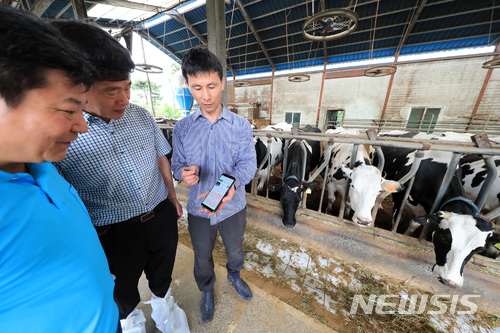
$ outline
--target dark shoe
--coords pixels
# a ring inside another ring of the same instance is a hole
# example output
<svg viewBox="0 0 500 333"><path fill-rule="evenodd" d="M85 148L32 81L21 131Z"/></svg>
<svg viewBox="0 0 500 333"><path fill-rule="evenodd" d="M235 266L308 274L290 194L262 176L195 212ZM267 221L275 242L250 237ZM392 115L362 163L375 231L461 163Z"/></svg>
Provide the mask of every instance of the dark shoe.
<svg viewBox="0 0 500 333"><path fill-rule="evenodd" d="M228 270L228 274L227 276L228 280L233 286L237 292L244 300L249 301L253 296L251 291L249 287L245 281L240 278L239 272L235 272Z"/></svg>
<svg viewBox="0 0 500 333"><path fill-rule="evenodd" d="M201 318L203 322L207 323L211 321L213 319L214 309L214 292L215 291L211 290L210 291L202 292L203 293L201 302L200 307Z"/></svg>

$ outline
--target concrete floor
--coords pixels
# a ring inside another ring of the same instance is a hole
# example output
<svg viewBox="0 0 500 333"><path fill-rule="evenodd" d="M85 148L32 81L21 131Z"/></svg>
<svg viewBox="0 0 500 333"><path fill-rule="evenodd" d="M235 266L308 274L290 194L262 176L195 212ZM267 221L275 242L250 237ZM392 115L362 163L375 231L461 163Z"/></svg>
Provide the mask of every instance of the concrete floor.
<svg viewBox="0 0 500 333"><path fill-rule="evenodd" d="M276 298L247 281L252 290L254 297L248 302L241 299L234 289L226 279L226 269L218 264L215 269L217 278L215 286L215 310L214 319L209 323L203 323L200 318L199 305L202 296L195 283L192 271L193 265L193 251L188 247L179 242L173 276L172 293L177 304L185 311L191 332L257 332L261 333L272 332L302 333L307 332L334 332L331 329ZM146 327L147 333L153 333L160 332L151 318L151 305L140 303L138 308L142 310L146 317ZM139 287L142 302L151 300L151 293L147 285L147 281L144 274L139 283Z"/></svg>

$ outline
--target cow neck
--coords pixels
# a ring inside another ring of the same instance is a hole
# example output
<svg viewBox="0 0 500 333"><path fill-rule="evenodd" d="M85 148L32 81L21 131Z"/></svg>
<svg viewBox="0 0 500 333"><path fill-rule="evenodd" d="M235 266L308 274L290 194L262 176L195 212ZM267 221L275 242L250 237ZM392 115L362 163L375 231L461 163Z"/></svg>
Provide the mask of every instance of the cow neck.
<svg viewBox="0 0 500 333"><path fill-rule="evenodd" d="M475 215L477 216L481 215L480 214L478 207L475 205L476 204L469 199L460 196L449 199L440 206L439 210L442 210L443 207L450 203L457 201L465 202L466 203L471 207L474 212Z"/></svg>
<svg viewBox="0 0 500 333"><path fill-rule="evenodd" d="M295 177L299 179L303 178L302 177L303 155L304 154L299 143L298 146L291 147L294 149L289 150L289 161L287 162L288 166L286 170L286 178Z"/></svg>

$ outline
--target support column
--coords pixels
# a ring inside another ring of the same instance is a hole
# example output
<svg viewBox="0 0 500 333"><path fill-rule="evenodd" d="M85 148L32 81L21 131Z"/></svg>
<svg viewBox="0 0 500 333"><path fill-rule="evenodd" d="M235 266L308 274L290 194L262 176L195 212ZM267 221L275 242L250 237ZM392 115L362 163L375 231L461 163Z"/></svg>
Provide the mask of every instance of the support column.
<svg viewBox="0 0 500 333"><path fill-rule="evenodd" d="M320 93L318 107L316 125L317 128L319 126L320 110L321 112L322 101L323 91L326 74L326 69L327 63L325 59L323 72L322 79Z"/></svg>
<svg viewBox="0 0 500 333"><path fill-rule="evenodd" d="M489 68L487 73L481 89L480 91L474 107L470 116L470 118L466 128L466 132L468 132L470 125L478 110L480 104L482 100L483 96L488 84L492 74L493 68ZM496 46L494 52L495 53L496 53L500 52L500 41L499 41ZM494 56L493 59L499 58L498 57L498 56Z"/></svg>
<svg viewBox="0 0 500 333"><path fill-rule="evenodd" d="M271 86L271 92L270 101L269 118L271 124L272 122L272 114L273 98L274 80L274 68L272 69Z"/></svg>
<svg viewBox="0 0 500 333"><path fill-rule="evenodd" d="M207 0L206 3L207 31L208 39L207 37L208 49L216 55L221 63L223 68L223 77L227 76L226 56L225 33L225 2L218 0ZM225 84L225 88L222 95L222 103L227 106L227 84Z"/></svg>

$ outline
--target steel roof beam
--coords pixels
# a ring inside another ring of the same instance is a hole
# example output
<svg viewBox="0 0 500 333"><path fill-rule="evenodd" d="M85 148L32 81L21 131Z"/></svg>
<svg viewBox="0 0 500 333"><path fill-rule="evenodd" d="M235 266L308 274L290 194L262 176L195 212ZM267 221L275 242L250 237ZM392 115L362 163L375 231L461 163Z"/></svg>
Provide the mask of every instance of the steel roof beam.
<svg viewBox="0 0 500 333"><path fill-rule="evenodd" d="M437 43L449 41L453 41L454 40L444 39L440 39L442 40L437 40L430 42L426 42L409 44L405 45L406 47L422 45L429 45L427 44L432 43L436 42ZM335 56L340 56L359 53L359 51L354 51L352 52L335 54ZM389 49L396 48L396 45L392 46L381 48L377 48L373 50L375 51L384 50ZM469 36L461 39L474 38L485 36L484 34L480 34L482 35L479 35ZM281 55L275 56L275 58L280 57L286 57L286 53ZM234 62L233 65L243 64L245 62ZM265 59L263 58L255 58L257 59L251 61L260 61ZM297 54L302 54L307 52L309 51L301 51L296 53ZM304 60L297 60L296 62L302 61L306 61L306 59L302 59ZM353 43L349 45L355 45L359 43L357 43ZM230 58L237 58L237 56L234 56ZM279 64L283 64L287 62L281 62L283 63L279 63ZM338 46L342 48L343 45ZM497 40L500 40L500 36L499 39ZM368 50L365 51L368 52Z"/></svg>
<svg viewBox="0 0 500 333"><path fill-rule="evenodd" d="M234 0L239 9L247 24L250 28L257 42L272 68L274 71L275 67L274 64L267 51L252 21L245 9L240 0Z"/></svg>
<svg viewBox="0 0 500 333"><path fill-rule="evenodd" d="M185 19L184 15L182 15L175 9L174 9L164 13L171 17L175 20L183 25L190 31L205 45L207 45L207 40L194 28L190 22Z"/></svg>
<svg viewBox="0 0 500 333"><path fill-rule="evenodd" d="M400 53L401 49L405 43L420 15L427 2L427 0L422 0L422 2L414 9L414 13L406 29L405 29L404 33L396 50L395 55L394 63L396 63Z"/></svg>
<svg viewBox="0 0 500 333"><path fill-rule="evenodd" d="M56 19L58 18L68 10L71 5L71 2L69 2L65 5L67 6L64 6L62 10L61 10L56 14L54 18Z"/></svg>
<svg viewBox="0 0 500 333"><path fill-rule="evenodd" d="M169 8L162 7L129 1L123 0L92 0L88 1L88 2L100 4L104 4L117 7L132 9L145 10L143 11L155 12L163 10L168 10Z"/></svg>
<svg viewBox="0 0 500 333"><path fill-rule="evenodd" d="M169 54L177 59L177 60L182 61L182 57L180 56L173 50L169 47L164 45L157 39L156 38L149 35L143 30L137 30L136 32L145 39L154 41L155 43L159 45L159 48L164 50Z"/></svg>
<svg viewBox="0 0 500 333"><path fill-rule="evenodd" d="M481 22L483 23L471 24L467 25L455 26L452 28L447 28L415 32L411 34L413 36L421 34L425 34L456 29L469 28L480 25L488 24L491 22ZM337 46L345 46L361 44L371 42L368 40L363 41L359 41L351 43L345 44L340 44ZM390 36L381 38L377 38L376 41L381 41L389 39L397 38L402 37L399 35ZM400 23L402 24L398 24L387 26L377 28L377 30L387 29L392 28L403 25L405 23ZM306 41L288 45L294 47L309 43L311 41ZM284 36L280 36L278 37L266 40L266 42L269 41L284 38ZM268 51L277 50L283 47L275 47L273 48L269 48ZM353 32L353 34L368 32L368 30L359 31ZM240 46L228 49L228 51L237 49L242 47ZM259 52L253 51L246 54L248 55ZM496 23L500 22L498 19L492 23ZM447 39L450 40L461 39L459 38ZM471 36L461 37L462 38L468 38ZM299 35L299 33L296 33L292 35ZM480 36L479 34L475 37ZM397 47L397 45L394 46Z"/></svg>
<svg viewBox="0 0 500 333"><path fill-rule="evenodd" d="M87 19L88 17L86 8L84 0L71 0L72 5L73 9L74 18L77 19Z"/></svg>
<svg viewBox="0 0 500 333"><path fill-rule="evenodd" d="M36 0L32 7L31 6L30 12L38 16L40 16L46 11L53 1L54 0Z"/></svg>

